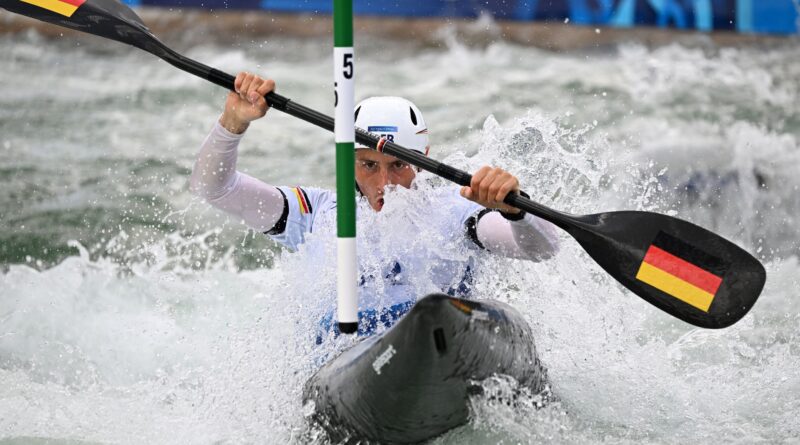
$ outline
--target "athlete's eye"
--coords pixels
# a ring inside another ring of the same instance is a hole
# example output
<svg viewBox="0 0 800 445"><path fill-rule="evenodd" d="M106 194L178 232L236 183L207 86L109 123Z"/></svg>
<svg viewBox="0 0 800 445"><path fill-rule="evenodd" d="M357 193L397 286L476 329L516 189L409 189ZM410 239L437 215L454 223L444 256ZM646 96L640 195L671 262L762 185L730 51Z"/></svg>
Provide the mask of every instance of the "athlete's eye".
<svg viewBox="0 0 800 445"><path fill-rule="evenodd" d="M409 167L409 165L407 162L400 160L395 160L391 165L392 169L399 171L403 170Z"/></svg>
<svg viewBox="0 0 800 445"><path fill-rule="evenodd" d="M377 169L378 163L374 161L368 160L360 160L359 163L360 167L368 171L373 171Z"/></svg>

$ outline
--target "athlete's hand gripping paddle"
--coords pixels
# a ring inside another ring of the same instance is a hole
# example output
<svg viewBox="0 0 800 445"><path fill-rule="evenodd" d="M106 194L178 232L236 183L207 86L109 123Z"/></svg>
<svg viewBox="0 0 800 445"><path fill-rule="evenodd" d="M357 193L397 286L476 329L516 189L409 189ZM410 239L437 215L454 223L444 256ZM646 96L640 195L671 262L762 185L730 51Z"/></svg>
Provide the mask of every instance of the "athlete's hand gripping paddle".
<svg viewBox="0 0 800 445"><path fill-rule="evenodd" d="M581 216L570 215L556 211L517 194L510 194L504 202L554 223L572 235L595 261L628 289L662 310L693 325L708 328L724 328L741 319L755 303L765 283L767 273L759 261L741 248L718 235L691 223L672 217L651 212L633 211L610 212ZM234 77L176 53L157 39L131 9L115 0L0 0L0 6L8 10L40 20L130 44L153 54L178 68L230 90L234 90ZM385 142L379 150L463 186L470 184L471 175L391 142ZM265 96L272 107L330 131L334 131L334 119L272 92ZM356 142L378 149L379 137L360 129L356 129Z"/></svg>

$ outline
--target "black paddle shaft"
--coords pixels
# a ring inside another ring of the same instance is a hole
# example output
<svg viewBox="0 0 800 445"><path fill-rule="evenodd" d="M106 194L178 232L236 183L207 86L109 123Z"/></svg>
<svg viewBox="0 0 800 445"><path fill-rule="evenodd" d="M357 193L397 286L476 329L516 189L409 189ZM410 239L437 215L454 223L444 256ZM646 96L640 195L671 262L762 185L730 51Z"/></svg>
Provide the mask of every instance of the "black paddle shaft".
<svg viewBox="0 0 800 445"><path fill-rule="evenodd" d="M466 186L470 185L471 179L470 174L430 158L418 152L386 140L382 147L382 152L396 157L413 165L433 173L459 185ZM335 122L333 118L302 105L271 91L264 97L271 107L332 132ZM235 78L231 75L187 59L176 53L177 60L173 61L167 61L180 68L193 73L227 89L234 90L234 84ZM356 142L376 150L380 141L379 136L356 127L355 138ZM507 203L512 205L516 203L525 205L509 196Z"/></svg>
<svg viewBox="0 0 800 445"><path fill-rule="evenodd" d="M394 142L384 141L381 151L462 186L470 186L472 176L468 173L428 157L416 151L408 149ZM271 107L329 131L334 131L334 118L297 103L274 92L270 92L264 97ZM197 75L229 90L235 90L234 83L235 77L229 74L207 66L173 52L171 57L165 59L170 63L183 70ZM504 202L512 206L549 219L557 219L566 215L540 205L533 201L515 193L509 193ZM380 137L356 126L355 141L376 150L380 141Z"/></svg>
<svg viewBox="0 0 800 445"><path fill-rule="evenodd" d="M595 261L623 285L648 302L678 318L700 327L719 328L729 326L743 317L755 303L763 288L766 278L764 267L755 257L724 238L694 224L672 217L651 212L635 211L610 212L579 216L558 212L515 193L510 193L504 198L505 203L550 221L572 235ZM169 48L157 39L131 9L116 0L87 0L69 13L16 0L0 0L0 7L32 18L126 43L151 53L180 69L210 81L229 90L235 90L233 76L183 56ZM470 186L472 175L385 140L379 150L463 186ZM330 131L334 131L334 119L271 91L265 98L271 107ZM356 127L355 140L360 144L377 150L381 141L379 137Z"/></svg>
<svg viewBox="0 0 800 445"><path fill-rule="evenodd" d="M470 186L472 175L390 141L385 141L382 146L381 151L462 186ZM270 92L264 97L271 107L329 131L334 131L334 118L297 103L274 92ZM176 58L174 62L168 59L167 61L179 68L197 75L225 88L233 91L235 78L229 74L206 66L175 53ZM510 205L527 211L533 214L551 219L563 218L567 215L554 211L518 194L509 193L504 202ZM357 127L355 131L355 141L368 147L377 149L381 137Z"/></svg>

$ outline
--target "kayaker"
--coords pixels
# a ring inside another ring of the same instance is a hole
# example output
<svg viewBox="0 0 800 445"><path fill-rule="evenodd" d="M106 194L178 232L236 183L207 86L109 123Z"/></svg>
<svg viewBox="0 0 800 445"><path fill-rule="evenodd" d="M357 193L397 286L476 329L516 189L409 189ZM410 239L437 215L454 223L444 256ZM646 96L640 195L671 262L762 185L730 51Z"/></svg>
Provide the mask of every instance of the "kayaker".
<svg viewBox="0 0 800 445"><path fill-rule="evenodd" d="M275 81L242 71L235 79L236 92L228 93L223 113L203 143L192 172L190 186L193 193L203 198L213 206L234 215L255 230L269 235L276 241L294 251L313 230L333 221L336 207L335 193L329 190L304 187L273 186L236 170L239 142L251 122L264 116L269 107L263 96L275 89ZM425 223L437 232L441 240L450 240L474 252L480 250L508 257L536 261L548 258L558 250L558 240L554 226L548 222L502 203L507 193L519 191L518 178L501 168L485 166L474 172L470 187L443 187L431 193L437 195L429 201L437 206L428 213L442 215ZM359 335L370 335L379 326L388 327L411 307L418 294L409 277L420 271L427 273L442 292L463 297L469 295L474 267L474 254L466 260L444 260L418 249L402 249L402 258L389 258L381 273L361 273L361 307ZM426 154L429 150L427 126L419 109L408 100L396 97L372 97L356 105L356 126L380 135L405 147ZM404 161L357 144L355 176L361 202L360 207L380 212L384 206L387 189L396 186L413 189L418 170ZM322 323L327 329L331 324L332 313Z"/></svg>

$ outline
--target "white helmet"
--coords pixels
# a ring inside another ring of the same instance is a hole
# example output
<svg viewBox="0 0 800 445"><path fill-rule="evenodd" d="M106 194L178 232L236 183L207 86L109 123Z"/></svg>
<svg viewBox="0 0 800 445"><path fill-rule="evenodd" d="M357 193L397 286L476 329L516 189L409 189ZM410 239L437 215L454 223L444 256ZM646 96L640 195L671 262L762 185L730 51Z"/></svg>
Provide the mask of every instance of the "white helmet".
<svg viewBox="0 0 800 445"><path fill-rule="evenodd" d="M355 126L381 136L392 142L427 155L428 143L428 131L421 112L412 102L400 97L371 97L360 102L355 108ZM361 145L355 148L366 148Z"/></svg>

